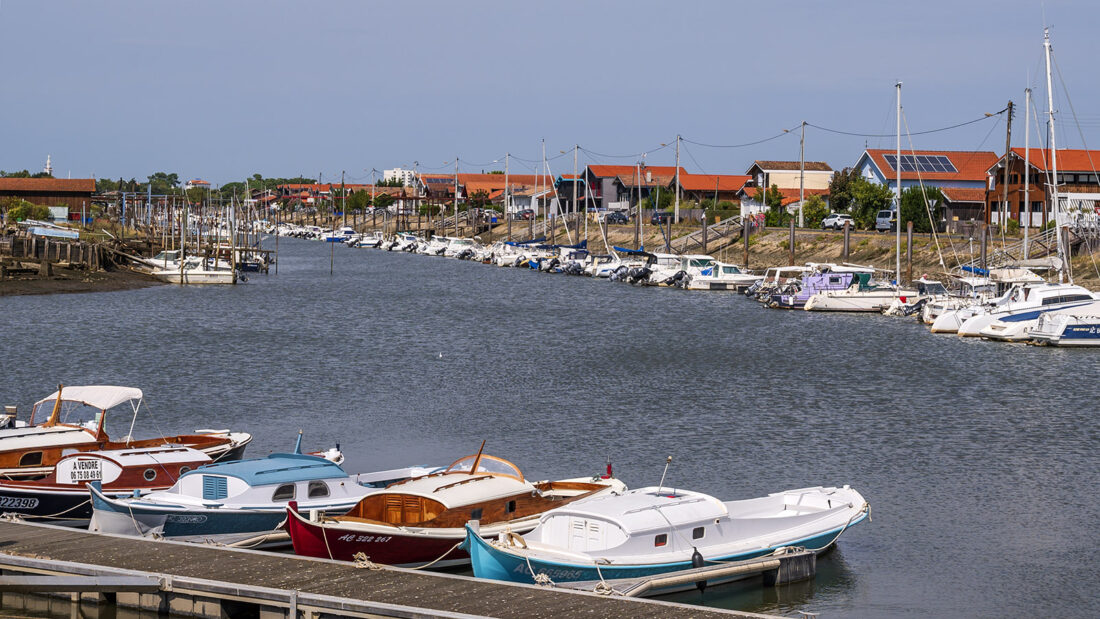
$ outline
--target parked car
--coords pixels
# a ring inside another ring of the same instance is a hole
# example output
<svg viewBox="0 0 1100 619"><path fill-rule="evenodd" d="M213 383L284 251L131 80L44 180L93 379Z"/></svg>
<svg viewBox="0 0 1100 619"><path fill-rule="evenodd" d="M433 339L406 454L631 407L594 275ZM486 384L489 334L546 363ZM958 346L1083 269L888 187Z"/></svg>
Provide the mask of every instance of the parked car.
<svg viewBox="0 0 1100 619"><path fill-rule="evenodd" d="M523 210L516 211L513 215L513 219L520 220L529 220L534 217L534 213L533 209L521 209Z"/></svg>
<svg viewBox="0 0 1100 619"><path fill-rule="evenodd" d="M630 220L629 216L622 212L615 211L607 213L605 220L608 224L627 224Z"/></svg>
<svg viewBox="0 0 1100 619"><path fill-rule="evenodd" d="M897 222L897 218L894 210L879 210L876 217L875 230L880 232L893 231L895 228Z"/></svg>
<svg viewBox="0 0 1100 619"><path fill-rule="evenodd" d="M670 211L655 211L651 217L651 223L654 225L659 225L671 220L674 218L674 213Z"/></svg>
<svg viewBox="0 0 1100 619"><path fill-rule="evenodd" d="M822 220L821 225L822 230L831 228L837 230L843 229L845 223L848 223L851 228L854 228L855 224L854 220L851 215L842 213L832 213Z"/></svg>

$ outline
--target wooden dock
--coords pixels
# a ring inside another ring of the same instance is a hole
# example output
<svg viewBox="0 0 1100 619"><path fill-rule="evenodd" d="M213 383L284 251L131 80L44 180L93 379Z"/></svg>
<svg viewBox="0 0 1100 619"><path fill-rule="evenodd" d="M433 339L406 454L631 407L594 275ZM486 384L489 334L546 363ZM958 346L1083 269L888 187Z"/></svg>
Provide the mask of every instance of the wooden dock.
<svg viewBox="0 0 1100 619"><path fill-rule="evenodd" d="M0 521L0 569L5 577L52 576L79 583L97 581L100 588L73 594L73 600L106 600L127 606L201 617L257 616L265 619L332 616L365 617L480 617L525 618L579 616L618 618L649 617L686 618L767 618L771 616L663 602L473 579L468 577L395 568L362 568L349 563L212 546L89 533L81 530L15 521ZM120 585L115 593L102 594L104 583L140 582L153 578L160 583L159 593L149 593L147 587L130 590ZM3 593L6 606L10 594Z"/></svg>

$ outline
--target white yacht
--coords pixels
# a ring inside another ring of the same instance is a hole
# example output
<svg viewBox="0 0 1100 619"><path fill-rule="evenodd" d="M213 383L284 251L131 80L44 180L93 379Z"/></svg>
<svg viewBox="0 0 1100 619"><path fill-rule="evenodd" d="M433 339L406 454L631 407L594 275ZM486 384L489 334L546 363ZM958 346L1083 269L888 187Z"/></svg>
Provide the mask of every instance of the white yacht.
<svg viewBox="0 0 1100 619"><path fill-rule="evenodd" d="M962 320L957 330L958 335L962 337L977 337L983 335L981 332L996 321L1013 322L1037 319L1041 312L1082 305L1095 299L1093 293L1082 287L1070 284L1039 283L1014 287L990 307L975 307L968 317ZM964 311L959 311L960 319L964 315Z"/></svg>

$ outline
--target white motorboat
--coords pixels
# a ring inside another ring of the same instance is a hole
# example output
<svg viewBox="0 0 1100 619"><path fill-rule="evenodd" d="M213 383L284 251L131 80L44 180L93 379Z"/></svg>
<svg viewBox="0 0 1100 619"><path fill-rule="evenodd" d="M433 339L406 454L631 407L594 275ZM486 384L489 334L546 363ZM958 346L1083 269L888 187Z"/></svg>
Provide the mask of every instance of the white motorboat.
<svg viewBox="0 0 1100 619"><path fill-rule="evenodd" d="M1088 290L1082 287L1070 284L1044 283L1015 286L991 307L975 307L968 317L961 321L957 331L960 337L977 337L982 335L982 331L998 320L1010 322L1036 320L1041 312L1082 305L1094 301L1094 295ZM960 311L960 318L964 314Z"/></svg>
<svg viewBox="0 0 1100 619"><path fill-rule="evenodd" d="M1064 347L1100 347L1100 301L1069 310L1065 310L1054 313L1046 312L1040 314L1035 326L1029 330L1029 337L1034 344Z"/></svg>
<svg viewBox="0 0 1100 619"><path fill-rule="evenodd" d="M208 261L198 257L188 257L166 268L155 268L149 273L158 279L169 283L180 284L235 284L237 280L237 271L231 267L219 266L212 266Z"/></svg>
<svg viewBox="0 0 1100 619"><path fill-rule="evenodd" d="M891 284L875 284L864 278L865 274L857 274L857 277L846 290L825 290L815 293L806 300L804 309L808 311L874 312L880 312L888 308L898 299L904 304L911 297L917 297L916 289L905 288Z"/></svg>
<svg viewBox="0 0 1100 619"><path fill-rule="evenodd" d="M643 578L772 554L783 546L800 546L819 553L833 546L843 533L866 518L870 509L861 494L848 486L791 490L753 499L725 502L700 492L653 487L584 499L542 515L536 528L527 533L505 532L493 541L483 539L476 527L468 526L464 546L470 554L474 575L480 578L529 583L549 577L553 582L608 581ZM649 595L696 587L694 580L673 587L650 590ZM733 581L736 576L724 575L711 582Z"/></svg>
<svg viewBox="0 0 1100 619"><path fill-rule="evenodd" d="M468 259L472 256L478 247L478 243L474 239L455 237L446 237L447 243L443 254L445 257L456 258L463 256Z"/></svg>
<svg viewBox="0 0 1100 619"><path fill-rule="evenodd" d="M1064 290L1059 294L1044 294L1040 293L1043 305L1033 310L1022 310L1001 315L979 331L979 335L987 339L1022 342L1031 339L1030 330L1037 325L1039 316L1080 315L1083 311L1086 315L1094 311L1096 295L1090 293L1086 290L1082 292Z"/></svg>
<svg viewBox="0 0 1100 619"><path fill-rule="evenodd" d="M383 237L381 232L375 231L360 235L354 244L354 247L361 248L376 248L380 246L383 241Z"/></svg>
<svg viewBox="0 0 1100 619"><path fill-rule="evenodd" d="M686 287L690 290L739 290L744 289L762 280L763 276L749 273L734 265L713 260L710 266L699 269L697 273L690 274Z"/></svg>

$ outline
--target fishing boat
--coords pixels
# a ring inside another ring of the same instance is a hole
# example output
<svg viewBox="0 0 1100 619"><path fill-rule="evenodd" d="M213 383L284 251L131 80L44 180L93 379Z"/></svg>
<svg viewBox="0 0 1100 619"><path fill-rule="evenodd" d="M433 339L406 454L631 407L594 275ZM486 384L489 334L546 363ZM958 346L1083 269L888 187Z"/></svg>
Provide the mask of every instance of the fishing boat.
<svg viewBox="0 0 1100 619"><path fill-rule="evenodd" d="M360 248L376 248L380 246L383 241L382 233L376 231L361 235L357 238L353 246Z"/></svg>
<svg viewBox="0 0 1100 619"><path fill-rule="evenodd" d="M272 533L283 520L288 502L296 501L303 509L320 513L344 513L368 494L379 491L381 485L429 472L421 466L352 476L328 458L300 453L300 439L293 453L276 453L263 458L209 465L184 473L171 488L137 497L117 498L109 496L99 484L90 484L93 512L89 530L128 535L154 535L185 540L230 543Z"/></svg>
<svg viewBox="0 0 1100 619"><path fill-rule="evenodd" d="M149 274L164 282L176 284L235 284L238 278L236 269L218 264L214 265L200 257L186 257L167 268L154 268Z"/></svg>
<svg viewBox="0 0 1100 619"><path fill-rule="evenodd" d="M143 400L143 392L138 388L100 385L59 387L58 391L35 403L28 421L9 428L0 428L0 475L9 479L41 477L50 473L62 457L73 452L151 448L167 446L189 447L200 450L216 461L239 459L252 438L251 434L221 430L199 430L194 434L135 440L129 435L120 440L112 440L105 429L110 410L128 404L134 413L129 427L131 435Z"/></svg>
<svg viewBox="0 0 1100 619"><path fill-rule="evenodd" d="M769 555L785 546L800 546L819 553L834 545L841 534L867 517L870 509L861 494L848 486L807 488L770 494L760 498L724 502L712 496L692 491L654 487L632 490L621 495L592 497L546 513L530 533L503 532L488 540L478 526L468 526L463 548L469 552L475 577L531 584L548 578L555 582L594 581L643 578L702 566ZM668 593L675 589L657 589L650 593ZM695 583L687 583L684 588L695 588Z"/></svg>
<svg viewBox="0 0 1100 619"><path fill-rule="evenodd" d="M873 272L871 268L860 270L828 264L812 264L808 264L813 270L803 275L800 283L794 286L798 290L785 290L781 289L772 295L765 307L776 309L804 309L808 300L817 293L827 291L842 291L847 289L854 283L866 283L870 278Z"/></svg>
<svg viewBox="0 0 1100 619"><path fill-rule="evenodd" d="M348 561L361 551L375 562L408 567L430 564L437 566L458 565L468 561L468 555L457 547L465 536L464 524L471 519L482 521L482 534L493 535L503 531L524 532L534 527L542 513L585 498L625 491L625 485L609 475L556 481L529 482L512 462L480 452L456 460L443 472L399 482L364 498L344 515L332 517L313 517L301 503L288 506L287 526L296 554Z"/></svg>
<svg viewBox="0 0 1100 619"><path fill-rule="evenodd" d="M881 312L890 307L897 299L904 303L908 298L917 296L917 290L892 284L877 284L865 278L860 274L847 289L839 290L828 290L817 292L806 300L804 309L808 311L873 312Z"/></svg>
<svg viewBox="0 0 1100 619"><path fill-rule="evenodd" d="M158 447L81 452L62 457L52 471L42 479L0 479L0 512L11 512L26 518L42 519L51 524L70 525L86 525L93 512L87 485L93 482L99 482L105 495L117 498L135 495L171 487L181 474L213 462L206 453L186 447Z"/></svg>

